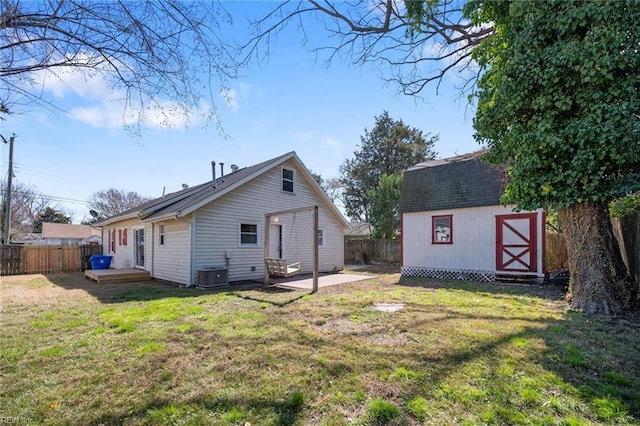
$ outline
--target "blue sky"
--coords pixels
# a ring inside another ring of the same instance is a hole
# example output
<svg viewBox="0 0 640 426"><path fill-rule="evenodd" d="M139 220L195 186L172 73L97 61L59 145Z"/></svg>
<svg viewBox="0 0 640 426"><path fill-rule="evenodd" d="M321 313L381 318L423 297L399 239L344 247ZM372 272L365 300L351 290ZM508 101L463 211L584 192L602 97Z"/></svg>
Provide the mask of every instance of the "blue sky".
<svg viewBox="0 0 640 426"><path fill-rule="evenodd" d="M231 83L230 103L220 96L217 104L227 138L223 138L213 125L206 127L197 122L186 128L181 126L149 128L135 138L121 127L122 108L109 94L99 80L84 82L70 76L65 85L50 86L48 94L71 115L34 108L0 121L0 132L7 137L15 132L14 163L15 180L34 186L41 193L52 197L57 205L73 214L73 224L89 216L86 201L94 192L112 187L154 197L180 189L182 183L194 185L211 179L211 161L224 162L226 172L230 171L230 165L248 166L294 150L308 168L326 178L339 176L339 166L357 150L362 135L375 124L375 117L386 110L392 118L440 137L435 149L441 158L478 150L479 146L473 139L472 120L474 111L455 87L454 75L444 79L437 96L434 87L428 87L419 99L398 94L398 87L385 87L378 70L335 62L328 68L316 62L316 57L303 46L294 28L281 35L272 47L269 63L248 69L241 78ZM6 177L8 162L8 146L1 143L0 162L2 176ZM244 20L239 14L235 21L243 31ZM245 13L247 8L233 8L234 13ZM261 2L260 7L267 7L269 3ZM254 3L251 12L257 13Z"/></svg>

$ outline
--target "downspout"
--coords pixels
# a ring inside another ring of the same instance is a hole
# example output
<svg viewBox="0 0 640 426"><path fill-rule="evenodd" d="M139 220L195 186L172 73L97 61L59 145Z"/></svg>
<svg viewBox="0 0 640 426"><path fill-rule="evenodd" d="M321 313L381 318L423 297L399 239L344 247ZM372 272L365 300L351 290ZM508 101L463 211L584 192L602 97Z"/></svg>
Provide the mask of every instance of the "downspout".
<svg viewBox="0 0 640 426"><path fill-rule="evenodd" d="M195 281L194 277L196 272L195 269L195 254L196 246L195 248L196 242L195 233L197 217L197 213L193 211L193 217L190 226L190 274L188 287L195 286Z"/></svg>
<svg viewBox="0 0 640 426"><path fill-rule="evenodd" d="M152 222L151 225L151 258L152 256L151 263L151 269L150 273L152 278L154 277L155 253L155 223Z"/></svg>

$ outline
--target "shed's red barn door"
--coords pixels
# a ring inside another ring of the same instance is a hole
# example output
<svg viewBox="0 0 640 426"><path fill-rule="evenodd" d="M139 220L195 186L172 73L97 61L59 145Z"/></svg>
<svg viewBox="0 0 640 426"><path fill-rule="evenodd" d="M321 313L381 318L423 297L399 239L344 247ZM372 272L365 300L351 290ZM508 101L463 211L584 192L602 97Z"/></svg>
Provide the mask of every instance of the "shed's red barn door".
<svg viewBox="0 0 640 426"><path fill-rule="evenodd" d="M499 271L510 272L536 272L537 253L536 224L536 213L525 213L521 214L496 215L496 269Z"/></svg>

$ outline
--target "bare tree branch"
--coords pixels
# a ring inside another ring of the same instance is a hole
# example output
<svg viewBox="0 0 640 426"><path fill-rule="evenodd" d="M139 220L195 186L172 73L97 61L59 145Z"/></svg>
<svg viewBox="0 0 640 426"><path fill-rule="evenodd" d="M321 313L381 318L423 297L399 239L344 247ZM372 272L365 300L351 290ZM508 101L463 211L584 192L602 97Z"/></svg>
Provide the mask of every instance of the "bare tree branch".
<svg viewBox="0 0 640 426"><path fill-rule="evenodd" d="M394 0L360 0L352 1L310 0L280 3L267 15L251 24L255 30L249 40L239 48L243 51L242 62L246 64L254 60L262 61L268 60L269 46L275 36L286 27L295 23L302 27L323 26L327 34L327 44L321 46L311 45L306 37L303 41L318 57L324 57L327 65L336 60L346 60L355 65L372 65L380 68L386 82L397 85L404 94L417 95L429 84L434 82L437 89L445 75L453 73L465 73L466 78L475 79L478 71L473 69L472 48L494 32L493 26L475 27L463 14L464 0L441 0L434 5L430 2L422 2L425 9L420 22L415 22L408 16L404 3Z"/></svg>
<svg viewBox="0 0 640 426"><path fill-rule="evenodd" d="M236 63L219 35L221 23L231 22L231 18L219 3L204 1L183 2L174 0L118 1L78 0L0 0L0 104L7 110L12 105L35 103L49 105L50 100L45 99L41 83L45 72L49 78L56 76L60 78L71 70L84 73L86 78L98 75L105 78L112 88L123 90L127 113L137 113L139 119L143 119L142 110L144 106L162 109L167 100L171 100L177 112L187 115L201 108L203 87L210 90L214 79L218 90L209 91L211 108L207 113L208 118L217 119L213 98L237 72Z"/></svg>

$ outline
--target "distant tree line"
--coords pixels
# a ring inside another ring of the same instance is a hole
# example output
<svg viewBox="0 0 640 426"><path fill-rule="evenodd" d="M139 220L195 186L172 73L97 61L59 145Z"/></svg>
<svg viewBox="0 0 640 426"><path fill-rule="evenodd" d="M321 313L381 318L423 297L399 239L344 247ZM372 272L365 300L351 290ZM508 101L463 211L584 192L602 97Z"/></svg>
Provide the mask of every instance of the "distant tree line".
<svg viewBox="0 0 640 426"><path fill-rule="evenodd" d="M72 223L72 214L54 201L53 197L43 194L33 186L17 181L12 182L11 200L11 225L10 236L19 233L42 233L42 223ZM95 215L89 214L82 219L81 224L92 224L146 202L150 199L132 191L127 191L111 188L93 193L87 202L88 212L92 211ZM2 239L4 240L7 200L7 183L4 179L0 184L1 211L0 226L2 233Z"/></svg>

